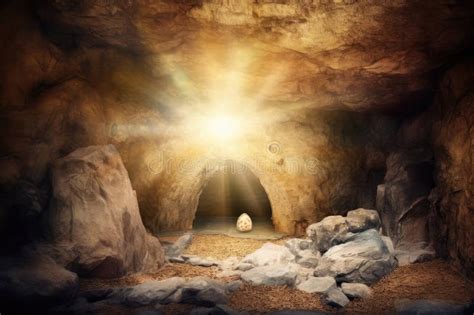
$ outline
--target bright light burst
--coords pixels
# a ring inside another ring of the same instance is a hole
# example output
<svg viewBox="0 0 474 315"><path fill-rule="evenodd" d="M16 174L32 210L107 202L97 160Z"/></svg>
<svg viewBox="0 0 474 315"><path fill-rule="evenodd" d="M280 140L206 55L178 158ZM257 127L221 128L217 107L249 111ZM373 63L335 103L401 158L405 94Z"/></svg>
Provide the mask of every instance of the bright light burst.
<svg viewBox="0 0 474 315"><path fill-rule="evenodd" d="M221 115L217 116L209 117L205 123L207 128L205 128L207 135L211 138L222 140L228 140L238 136L239 132L239 123L237 119L230 116Z"/></svg>

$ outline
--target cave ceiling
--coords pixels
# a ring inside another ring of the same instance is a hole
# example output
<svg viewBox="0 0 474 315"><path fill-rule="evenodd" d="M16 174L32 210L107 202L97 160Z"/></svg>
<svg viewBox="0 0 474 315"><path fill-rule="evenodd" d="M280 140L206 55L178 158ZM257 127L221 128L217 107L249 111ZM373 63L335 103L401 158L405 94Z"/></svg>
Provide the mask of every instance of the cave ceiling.
<svg viewBox="0 0 474 315"><path fill-rule="evenodd" d="M413 112L431 102L437 72L469 48L473 44L474 4L467 1L423 1L403 0L385 1L329 0L269 1L231 0L187 1L115 0L73 1L57 0L37 2L35 9L44 33L65 50L79 47L83 49L102 47L127 51L140 57L153 74L168 83L157 88L165 101L179 99L181 104L193 104L233 98L238 91L240 103L256 103L265 107L282 108L286 110L311 109L342 109L360 111L401 112Z"/></svg>

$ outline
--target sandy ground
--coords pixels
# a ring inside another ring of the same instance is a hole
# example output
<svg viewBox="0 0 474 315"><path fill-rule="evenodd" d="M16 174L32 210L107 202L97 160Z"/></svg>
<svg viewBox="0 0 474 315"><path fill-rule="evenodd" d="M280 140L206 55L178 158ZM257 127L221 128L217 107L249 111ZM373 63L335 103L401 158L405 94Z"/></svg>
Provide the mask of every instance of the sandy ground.
<svg viewBox="0 0 474 315"><path fill-rule="evenodd" d="M392 313L394 309L394 302L398 299L436 299L458 303L468 303L474 300L474 283L468 281L449 266L446 262L439 260L401 267L372 286L374 295L369 299L352 301L344 310L339 311L321 303L319 295L305 293L295 289L281 286L274 287L268 286L256 286L246 285L240 290L231 295L229 306L235 309L248 311L252 314L261 314L266 312L285 309L322 311L329 312L343 312L349 314L371 314ZM242 257L260 247L266 241L234 238L228 236L210 235L197 235L185 253L220 259L232 256ZM184 264L170 264L165 266L157 273L134 275L118 279L108 280L86 279L81 280L81 291L95 288L116 287L138 284L148 280L168 278L174 276L189 278L197 276L204 276L215 278L218 271L217 267L206 268ZM188 314L190 306L186 305L166 305L161 310L167 314ZM172 242L176 237L170 237L162 240ZM234 280L233 278L219 279L226 281ZM279 240L275 243L281 243L285 240Z"/></svg>

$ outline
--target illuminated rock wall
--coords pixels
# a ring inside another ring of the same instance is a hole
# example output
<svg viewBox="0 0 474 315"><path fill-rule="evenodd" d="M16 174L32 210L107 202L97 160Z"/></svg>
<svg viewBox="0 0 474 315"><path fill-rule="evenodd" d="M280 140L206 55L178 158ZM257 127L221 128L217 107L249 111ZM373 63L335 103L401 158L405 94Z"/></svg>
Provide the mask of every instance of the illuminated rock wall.
<svg viewBox="0 0 474 315"><path fill-rule="evenodd" d="M352 208L375 206L375 187L382 183L387 165L396 167L396 152L402 146L394 139L401 115L407 118L433 103L438 74L472 48L474 7L472 2L448 3L441 1L420 2L328 1L273 3L249 1L115 1L98 0L81 2L59 1L7 1L0 4L0 38L3 43L0 64L0 228L4 240L16 241L37 237L38 221L50 201L50 163L80 147L96 144L114 144L119 151L136 191L144 224L153 232L191 228L200 193L217 165L228 158L246 164L260 180L271 202L275 226L278 231L293 233L329 214L343 213ZM467 134L472 128L470 94L456 93L449 97L442 91L436 102L441 112L437 115L432 138L424 144L433 150L438 191L436 212L430 212L443 229L440 251L448 252L460 264L472 264L469 224L471 186L469 164L472 155ZM245 122L242 136L223 142L197 136L201 125L195 120L213 110L228 107ZM393 226L393 212L381 217ZM449 84L441 89L465 92Z"/></svg>

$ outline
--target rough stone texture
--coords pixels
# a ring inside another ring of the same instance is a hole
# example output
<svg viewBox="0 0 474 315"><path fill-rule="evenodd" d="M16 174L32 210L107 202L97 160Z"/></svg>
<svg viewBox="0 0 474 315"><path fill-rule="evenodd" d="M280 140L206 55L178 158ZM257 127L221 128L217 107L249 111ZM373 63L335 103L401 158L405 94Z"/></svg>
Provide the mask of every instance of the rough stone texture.
<svg viewBox="0 0 474 315"><path fill-rule="evenodd" d="M296 257L296 262L300 265L307 268L315 268L317 265L321 256L321 255L318 251L316 252L313 250L306 249L299 252L297 258Z"/></svg>
<svg viewBox="0 0 474 315"><path fill-rule="evenodd" d="M435 121L432 128L436 166L435 179L437 188L432 195L433 209L433 231L432 235L440 255L450 257L458 268L464 271L470 278L474 278L474 220L474 101L474 89L472 85L474 78L474 63L471 59L454 67L446 73L440 84L438 93L435 102Z"/></svg>
<svg viewBox="0 0 474 315"><path fill-rule="evenodd" d="M181 303L205 304L209 304L213 305L218 304L226 304L228 300L226 293L225 285L221 282L206 278L202 277L197 277L199 278L194 278L182 285L180 289L181 293Z"/></svg>
<svg viewBox="0 0 474 315"><path fill-rule="evenodd" d="M124 292L120 297L122 301L126 304L131 306L146 305L155 304L161 302L165 300L178 289L186 282L183 278L177 277L173 277L171 278L159 281L151 281L140 284L133 287L129 290L124 291Z"/></svg>
<svg viewBox="0 0 474 315"><path fill-rule="evenodd" d="M324 300L328 305L336 307L344 307L350 302L348 298L346 296L339 288L329 290L324 297Z"/></svg>
<svg viewBox="0 0 474 315"><path fill-rule="evenodd" d="M34 310L35 307L45 307L61 303L68 303L75 298L79 288L79 280L76 274L69 271L54 262L51 258L44 256L32 256L30 257L3 258L0 261L0 307L6 311L11 311L20 312L25 309Z"/></svg>
<svg viewBox="0 0 474 315"><path fill-rule="evenodd" d="M365 298L363 299L370 297L372 294L372 290L367 285L360 283L342 283L341 286L342 292L349 298Z"/></svg>
<svg viewBox="0 0 474 315"><path fill-rule="evenodd" d="M295 256L289 251L287 247L271 243L265 243L263 246L254 252L246 256L241 260L241 264L246 263L250 264L254 266L263 266L279 264L287 264L295 261Z"/></svg>
<svg viewBox="0 0 474 315"><path fill-rule="evenodd" d="M303 251L304 250L310 249L311 245L311 241L309 240L302 239L298 238L293 238L285 241L284 245L290 250L293 255L298 256L299 252Z"/></svg>
<svg viewBox="0 0 474 315"><path fill-rule="evenodd" d="M255 285L282 285L293 286L295 282L297 274L291 270L290 266L286 265L274 265L270 266L266 266L256 267L242 273L241 278L245 281Z"/></svg>
<svg viewBox="0 0 474 315"><path fill-rule="evenodd" d="M274 174L259 166L253 167L272 203L274 223L279 231L292 233L326 216L359 206L373 207L375 178L368 188L360 186L383 170L384 151L377 144L377 136L371 137L370 145L360 142L361 134L382 134L388 138L391 132L380 115L316 112L321 109L380 110L395 112L411 111L431 99L434 74L440 65L450 62L472 43L472 5L469 1L450 3L442 1L419 2L407 1L386 2L360 1L267 2L243 1L112 1L98 0L72 6L68 1L36 1L33 6L27 1L8 1L2 7L1 40L10 44L2 50L0 101L1 105L2 156L1 167L9 170L1 175L2 226L11 226L9 217L15 207L7 196L20 179L27 180L38 192L48 193L43 184L50 162L82 146L114 143L122 155L138 197L145 225L155 231L191 228L201 189L208 179L202 165L185 175L173 170L162 175L163 161L206 157L200 145L193 145L174 133L183 113L199 104L207 104L223 92L226 99L232 99L226 88L215 84L214 80L239 86L237 105L254 103L247 100L259 100L257 116L271 117L256 133L263 135L243 144L253 148L240 159L232 153L218 158L241 160L258 155L274 141L280 142L279 153L268 153L262 161L280 170ZM300 175L298 184L294 183L294 173L286 170L295 164L294 157L301 157L310 170ZM236 76L243 79L241 84L235 84L235 77L216 76L216 72ZM242 60L236 70L228 64L237 59Z"/></svg>
<svg viewBox="0 0 474 315"><path fill-rule="evenodd" d="M139 306L154 305L158 303L185 303L211 306L218 304L226 304L228 300L227 294L228 294L240 288L241 282L236 282L229 284L204 277L197 277L186 280L179 277L175 277L159 281L150 281L131 287L114 289L114 292L107 296L107 300L113 303L124 303L131 306Z"/></svg>
<svg viewBox="0 0 474 315"><path fill-rule="evenodd" d="M427 247L419 248L412 248L406 249L397 249L395 252L395 256L397 260L399 266L403 266L408 264L419 263L427 261L434 259L436 255L435 251L431 248L425 248Z"/></svg>
<svg viewBox="0 0 474 315"><path fill-rule="evenodd" d="M311 277L305 281L301 283L297 286L298 289L309 293L325 293L332 289L333 289L337 288L336 281L331 277Z"/></svg>
<svg viewBox="0 0 474 315"><path fill-rule="evenodd" d="M381 213L384 230L393 240L396 247L411 246L412 243L430 242L429 233L429 218L430 208L429 195L434 185L432 171L433 173L433 158L431 150L425 146L418 146L413 148L405 148L392 152L387 159L387 172L385 176L384 183L378 187L377 202L377 208Z"/></svg>
<svg viewBox="0 0 474 315"><path fill-rule="evenodd" d="M374 229L378 230L381 224L378 212L376 210L372 210L360 208L353 210L349 211L346 216L346 220L348 227L349 231L355 233L364 231L370 229Z"/></svg>
<svg viewBox="0 0 474 315"><path fill-rule="evenodd" d="M60 259L71 269L84 276L105 277L117 277L133 272L158 269L163 262L163 250L158 240L147 234L140 217L137 200L126 171L119 154L113 145L106 146L92 146L79 149L65 157L56 161L52 173L52 187L53 199L47 214L47 228L51 241L59 247L69 246L69 250L58 255L69 255Z"/></svg>
<svg viewBox="0 0 474 315"><path fill-rule="evenodd" d="M432 101L437 76L445 66L471 53L474 29L473 1L249 1L147 1L97 0L71 4L68 0L4 1L0 7L0 41L6 43L0 53L0 157L0 228L2 243L12 242L7 249L15 250L17 243L33 239L37 221L47 207L49 193L48 172L53 161L83 146L112 143L120 151L137 195L144 224L154 232L191 228L201 191L216 168L195 161L216 159L217 168L224 160L231 159L244 163L256 156L262 158L249 166L261 182L271 201L273 222L278 231L299 234L310 224L328 215L339 214L357 207L374 208L376 187L387 169L387 185L380 187L382 207L378 207L384 227L397 243L425 238L427 230L413 228L425 224L426 194L415 196L410 192L430 187L424 183L406 185L414 169L426 169L425 157L411 159L415 139L431 128L431 124L409 124L399 131L406 136L400 145L394 141L398 120L378 113L415 112ZM431 140L420 144L433 143L439 193L431 195L435 201L433 219L439 226L438 252L453 258L457 265L472 271L472 196L469 158L472 154L471 102L461 83L466 67L461 66L438 87L444 90L437 99L441 111ZM223 150L191 140L196 132L185 113L196 113L224 100L235 100L237 111L249 111L249 117L266 117L249 128L259 135L234 141ZM196 162L192 170L180 171L188 161ZM387 168L385 161L387 152L391 157ZM395 144L400 151L386 148Z"/></svg>
<svg viewBox="0 0 474 315"><path fill-rule="evenodd" d="M191 257L184 262L188 263L192 265L206 267L217 266L219 262L210 258L192 257Z"/></svg>
<svg viewBox="0 0 474 315"><path fill-rule="evenodd" d="M385 275L391 272L396 264L395 260L376 230L371 229L355 235L342 244L331 247L321 258L317 267L314 272L315 276L330 276L335 277L338 282L352 282L373 283Z"/></svg>
<svg viewBox="0 0 474 315"><path fill-rule="evenodd" d="M312 240L315 246L316 250L323 252L327 251L331 247L338 244L342 243L345 237L349 230L348 225L345 218L341 216L328 216L319 222L311 225L308 227L307 232L308 237Z"/></svg>

